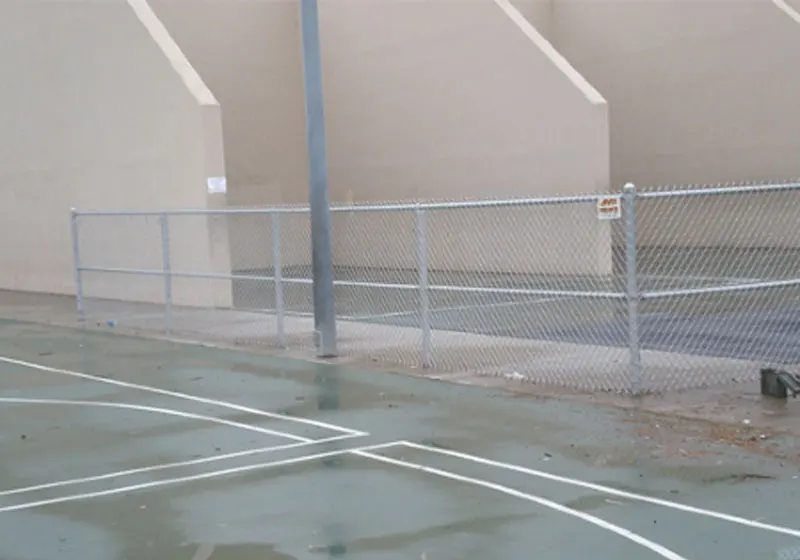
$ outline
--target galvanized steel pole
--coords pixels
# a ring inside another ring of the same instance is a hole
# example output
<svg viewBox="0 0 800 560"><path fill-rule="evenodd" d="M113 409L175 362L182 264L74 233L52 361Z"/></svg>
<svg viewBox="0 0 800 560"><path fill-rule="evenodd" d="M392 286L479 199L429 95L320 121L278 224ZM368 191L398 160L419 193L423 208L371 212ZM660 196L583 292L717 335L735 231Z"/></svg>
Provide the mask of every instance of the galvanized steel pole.
<svg viewBox="0 0 800 560"><path fill-rule="evenodd" d="M327 184L326 148L318 9L317 0L300 0L307 137L310 174L310 192L309 196L312 246L313 295L316 345L318 357L333 357L337 355L336 340L336 327L333 285L333 269L330 233L330 211Z"/></svg>

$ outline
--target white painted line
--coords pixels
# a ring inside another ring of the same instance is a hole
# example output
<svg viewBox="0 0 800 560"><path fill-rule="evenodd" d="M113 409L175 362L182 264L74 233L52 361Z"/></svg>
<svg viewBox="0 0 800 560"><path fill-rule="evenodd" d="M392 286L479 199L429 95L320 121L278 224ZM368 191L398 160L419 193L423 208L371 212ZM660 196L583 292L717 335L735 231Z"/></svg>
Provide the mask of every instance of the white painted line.
<svg viewBox="0 0 800 560"><path fill-rule="evenodd" d="M620 536L654 552L664 558L670 560L687 560L686 558L657 543L629 530L588 514L535 495L521 492L506 486L479 479L459 475L452 472L362 451L352 451L355 455L409 469L427 473L448 479L486 488L520 499L535 503L539 505L579 519Z"/></svg>
<svg viewBox="0 0 800 560"><path fill-rule="evenodd" d="M0 497L33 492L48 489L118 478L137 474L150 473L170 469L198 465L260 454L266 454L278 451L300 448L337 441L356 438L357 436L347 434L305 443L296 443L251 449L208 457L136 468L99 475L69 479L8 490L0 491Z"/></svg>
<svg viewBox="0 0 800 560"><path fill-rule="evenodd" d="M243 466L182 477L154 481L104 490L41 500L0 507L0 513L6 513L15 511L26 510L49 505L79 501L128 493L195 481L212 479L255 471L303 463L360 451L377 450L396 446L399 442L391 442L382 444L325 452L277 461Z"/></svg>
<svg viewBox="0 0 800 560"><path fill-rule="evenodd" d="M212 545L205 544L200 546L191 560L210 560L214 552L216 547Z"/></svg>
<svg viewBox="0 0 800 560"><path fill-rule="evenodd" d="M764 279L756 278L739 277L717 276L693 276L689 275L683 276L659 275L639 275L639 278L644 279L656 280L675 281L684 281L688 280L731 284L735 285L740 284L744 285L754 283L764 282Z"/></svg>
<svg viewBox="0 0 800 560"><path fill-rule="evenodd" d="M568 295L563 297L551 297L526 301L512 301L488 304L481 304L457 306L440 308L433 308L429 311L433 314L454 311L464 311L477 310L491 308L522 306L546 303L559 300L570 299ZM352 316L341 316L339 318L357 321L360 320L368 320L398 317L415 315L419 313L416 309L413 311L407 311L381 314L377 315L369 315L350 317Z"/></svg>
<svg viewBox="0 0 800 560"><path fill-rule="evenodd" d="M303 436L299 436L286 432L278 431L210 416L184 412L172 409L114 402L66 400L62 399L42 399L7 397L0 397L0 403L17 404L70 405L92 407L126 409L175 416L188 419L199 420L255 432L279 437L309 444L315 440Z"/></svg>
<svg viewBox="0 0 800 560"><path fill-rule="evenodd" d="M574 486L576 486L627 499L661 506L698 515L717 519L749 527L788 535L800 538L800 530L769 524L732 515L682 504L666 500L625 491L602 485L549 473L512 464L487 459L469 454L432 447L403 440L399 445L449 456L488 466L517 472L528 475Z"/></svg>
<svg viewBox="0 0 800 560"><path fill-rule="evenodd" d="M269 412L258 409L237 404L158 388L141 384L132 383L64 369L51 367L41 364L0 356L1 362L46 372L64 375L98 382L172 397L189 401L207 404L260 416L313 426L337 432L360 436L370 435L367 433L315 420Z"/></svg>
<svg viewBox="0 0 800 560"><path fill-rule="evenodd" d="M404 311L370 315L344 316L339 316L340 319L348 320L353 321L358 321L378 319L398 317L411 316L420 313L416 310L412 310L408 311Z"/></svg>

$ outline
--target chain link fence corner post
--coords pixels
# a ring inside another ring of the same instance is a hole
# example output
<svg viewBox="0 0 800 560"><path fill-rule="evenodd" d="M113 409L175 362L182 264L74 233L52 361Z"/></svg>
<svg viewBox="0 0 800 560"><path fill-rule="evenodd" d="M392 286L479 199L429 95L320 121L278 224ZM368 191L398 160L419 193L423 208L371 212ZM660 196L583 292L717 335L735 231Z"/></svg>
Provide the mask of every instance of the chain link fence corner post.
<svg viewBox="0 0 800 560"><path fill-rule="evenodd" d="M83 287L83 280L81 259L80 252L79 225L79 214L75 208L71 208L71 231L73 255L73 261L76 296L76 303L78 319L81 324L85 322L85 313Z"/></svg>
<svg viewBox="0 0 800 560"><path fill-rule="evenodd" d="M165 212L160 214L160 223L162 251L162 272L164 284L165 318L165 326L167 334L172 331L172 311L173 304L171 259L170 250L169 215Z"/></svg>
<svg viewBox="0 0 800 560"><path fill-rule="evenodd" d="M630 361L630 391L633 396L643 393L643 373L639 333L639 318L638 307L640 296L638 284L637 252L636 200L637 196L635 184L627 183L623 189L623 198L626 256L626 297L628 316L628 341Z"/></svg>
<svg viewBox="0 0 800 560"><path fill-rule="evenodd" d="M431 353L432 353L431 338L429 287L429 260L426 230L426 211L417 203L416 212L416 242L418 271L421 341L421 359L423 368L430 368L432 364Z"/></svg>
<svg viewBox="0 0 800 560"><path fill-rule="evenodd" d="M272 229L272 250L275 299L276 327L279 347L284 350L287 347L285 334L284 303L284 297L282 273L281 252L281 239L280 212L274 211L270 214Z"/></svg>

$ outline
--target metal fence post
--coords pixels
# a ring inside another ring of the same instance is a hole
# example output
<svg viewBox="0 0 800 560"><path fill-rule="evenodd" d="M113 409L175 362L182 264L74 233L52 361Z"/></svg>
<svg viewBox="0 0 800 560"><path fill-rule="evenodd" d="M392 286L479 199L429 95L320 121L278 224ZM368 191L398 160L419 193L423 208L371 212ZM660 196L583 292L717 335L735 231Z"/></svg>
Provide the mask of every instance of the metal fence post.
<svg viewBox="0 0 800 560"><path fill-rule="evenodd" d="M639 334L639 328L638 305L640 297L638 286L637 255L636 204L636 189L634 184L629 183L624 186L623 199L625 214L626 250L626 265L627 287L626 291L628 312L628 337L630 357L630 378L631 392L635 395L640 394L643 388L643 375Z"/></svg>
<svg viewBox="0 0 800 560"><path fill-rule="evenodd" d="M79 217L77 210L73 207L71 210L71 232L73 252L73 259L76 295L76 302L79 322L83 323L85 320L85 315L83 286L82 267L80 255L80 246L78 221Z"/></svg>
<svg viewBox="0 0 800 560"><path fill-rule="evenodd" d="M160 216L162 251L162 270L164 281L165 311L165 320L167 333L172 330L172 306L173 302L172 289L171 259L170 250L169 222L167 213L162 213Z"/></svg>
<svg viewBox="0 0 800 560"><path fill-rule="evenodd" d="M271 213L272 231L272 243L273 271L275 295L276 324L279 348L286 348L284 313L284 297L282 277L281 251L280 230L280 213L275 211Z"/></svg>
<svg viewBox="0 0 800 560"><path fill-rule="evenodd" d="M428 268L428 249L426 233L426 216L425 211L417 204L416 213L416 228L417 232L416 239L417 251L419 292L420 304L420 324L422 339L422 344L421 348L422 356L422 364L423 368L427 368L431 366L431 336L430 313Z"/></svg>

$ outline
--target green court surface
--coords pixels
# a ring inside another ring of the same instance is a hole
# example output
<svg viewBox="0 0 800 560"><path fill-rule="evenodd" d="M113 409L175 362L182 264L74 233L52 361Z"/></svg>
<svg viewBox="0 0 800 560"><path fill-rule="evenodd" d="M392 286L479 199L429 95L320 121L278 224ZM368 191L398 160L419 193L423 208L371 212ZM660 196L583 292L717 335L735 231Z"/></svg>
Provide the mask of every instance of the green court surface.
<svg viewBox="0 0 800 560"><path fill-rule="evenodd" d="M264 560L317 558L459 560L594 558L604 560L650 559L800 559L799 470L793 463L712 438L707 427L578 402L515 397L499 390L452 385L419 378L172 343L5 322L0 324L0 557L4 560ZM740 437L759 439L759 432L744 429Z"/></svg>

